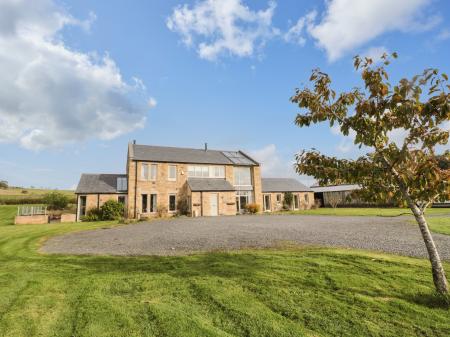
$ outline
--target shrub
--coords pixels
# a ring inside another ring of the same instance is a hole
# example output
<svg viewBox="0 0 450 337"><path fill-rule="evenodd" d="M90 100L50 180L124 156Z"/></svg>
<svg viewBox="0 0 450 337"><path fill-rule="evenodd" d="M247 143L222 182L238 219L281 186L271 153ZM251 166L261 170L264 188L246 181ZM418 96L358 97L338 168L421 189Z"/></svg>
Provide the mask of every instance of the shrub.
<svg viewBox="0 0 450 337"><path fill-rule="evenodd" d="M123 217L124 213L124 204L119 202L115 200L107 200L100 208L101 216L101 220L117 220Z"/></svg>
<svg viewBox="0 0 450 337"><path fill-rule="evenodd" d="M177 204L177 213L181 215L187 215L189 212L189 201L187 197L181 197L183 198L179 198Z"/></svg>
<svg viewBox="0 0 450 337"><path fill-rule="evenodd" d="M167 215L168 213L168 211L166 207L159 205L157 208L157 213L158 217L163 217Z"/></svg>
<svg viewBox="0 0 450 337"><path fill-rule="evenodd" d="M288 192L284 193L283 205L283 209L288 210L290 210L292 206L293 200L293 194L291 192Z"/></svg>
<svg viewBox="0 0 450 337"><path fill-rule="evenodd" d="M8 187L8 182L6 181L2 181L4 180L0 181L0 189L7 189Z"/></svg>
<svg viewBox="0 0 450 337"><path fill-rule="evenodd" d="M43 200L45 204L47 204L49 209L52 210L61 210L68 206L69 200L69 199L65 194L58 192L54 191L56 192L51 192L44 195Z"/></svg>
<svg viewBox="0 0 450 337"><path fill-rule="evenodd" d="M253 214L258 213L260 209L259 205L255 203L250 203L245 206L245 209L248 213Z"/></svg>
<svg viewBox="0 0 450 337"><path fill-rule="evenodd" d="M26 190L22 190L21 193L24 194L28 194L28 191Z"/></svg>
<svg viewBox="0 0 450 337"><path fill-rule="evenodd" d="M94 208L92 208L88 210L85 216L81 217L81 220L84 221L92 222L95 221L100 221L102 218L102 213L100 209Z"/></svg>

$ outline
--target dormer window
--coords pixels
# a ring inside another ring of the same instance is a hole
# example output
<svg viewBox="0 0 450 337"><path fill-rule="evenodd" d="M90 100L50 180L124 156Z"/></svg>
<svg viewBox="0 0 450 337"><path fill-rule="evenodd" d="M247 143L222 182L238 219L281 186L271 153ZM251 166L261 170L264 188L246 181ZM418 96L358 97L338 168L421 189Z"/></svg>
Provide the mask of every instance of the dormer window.
<svg viewBox="0 0 450 337"><path fill-rule="evenodd" d="M125 177L118 177L117 180L117 191L127 191L127 178Z"/></svg>

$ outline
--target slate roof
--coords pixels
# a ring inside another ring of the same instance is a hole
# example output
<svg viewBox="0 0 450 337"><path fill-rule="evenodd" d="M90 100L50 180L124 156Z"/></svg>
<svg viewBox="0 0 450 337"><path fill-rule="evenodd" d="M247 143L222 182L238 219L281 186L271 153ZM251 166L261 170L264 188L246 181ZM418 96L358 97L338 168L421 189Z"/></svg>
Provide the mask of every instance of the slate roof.
<svg viewBox="0 0 450 337"><path fill-rule="evenodd" d="M259 165L257 162L241 151L228 151L210 150L174 147L154 146L148 145L130 144L129 154L132 159L137 160L159 162L185 163L208 164L233 165L250 166Z"/></svg>
<svg viewBox="0 0 450 337"><path fill-rule="evenodd" d="M311 188L314 192L318 193L323 192L337 192L348 191L359 190L361 187L358 185L346 184L342 184L344 185L324 186L312 186Z"/></svg>
<svg viewBox="0 0 450 337"><path fill-rule="evenodd" d="M267 192L265 193L272 192L313 192L310 188L304 185L297 180L292 178L262 178L262 192Z"/></svg>
<svg viewBox="0 0 450 337"><path fill-rule="evenodd" d="M192 192L193 191L235 191L235 188L228 181L224 179L210 178L187 178L187 182Z"/></svg>
<svg viewBox="0 0 450 337"><path fill-rule="evenodd" d="M76 189L75 193L79 194L90 193L112 193L127 192L125 191L117 191L117 178L122 177L127 178L126 174L82 174L80 180Z"/></svg>

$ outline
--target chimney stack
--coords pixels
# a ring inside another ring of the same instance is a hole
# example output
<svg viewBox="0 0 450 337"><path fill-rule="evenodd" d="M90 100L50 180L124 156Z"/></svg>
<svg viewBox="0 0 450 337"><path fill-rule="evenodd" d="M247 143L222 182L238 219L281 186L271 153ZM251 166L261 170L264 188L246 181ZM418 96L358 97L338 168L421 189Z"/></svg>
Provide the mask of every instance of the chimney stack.
<svg viewBox="0 0 450 337"><path fill-rule="evenodd" d="M133 140L133 144L136 144L136 140Z"/></svg>
<svg viewBox="0 0 450 337"><path fill-rule="evenodd" d="M204 145L204 150L207 151L208 149L208 145L206 142Z"/></svg>

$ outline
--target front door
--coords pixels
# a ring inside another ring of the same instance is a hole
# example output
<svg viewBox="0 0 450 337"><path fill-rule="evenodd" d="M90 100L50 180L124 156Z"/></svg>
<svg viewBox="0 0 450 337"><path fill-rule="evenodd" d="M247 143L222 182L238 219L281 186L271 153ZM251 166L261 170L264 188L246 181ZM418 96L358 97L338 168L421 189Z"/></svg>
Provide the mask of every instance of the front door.
<svg viewBox="0 0 450 337"><path fill-rule="evenodd" d="M214 193L212 194L210 194L210 215L213 216L217 216L218 214L218 194Z"/></svg>

